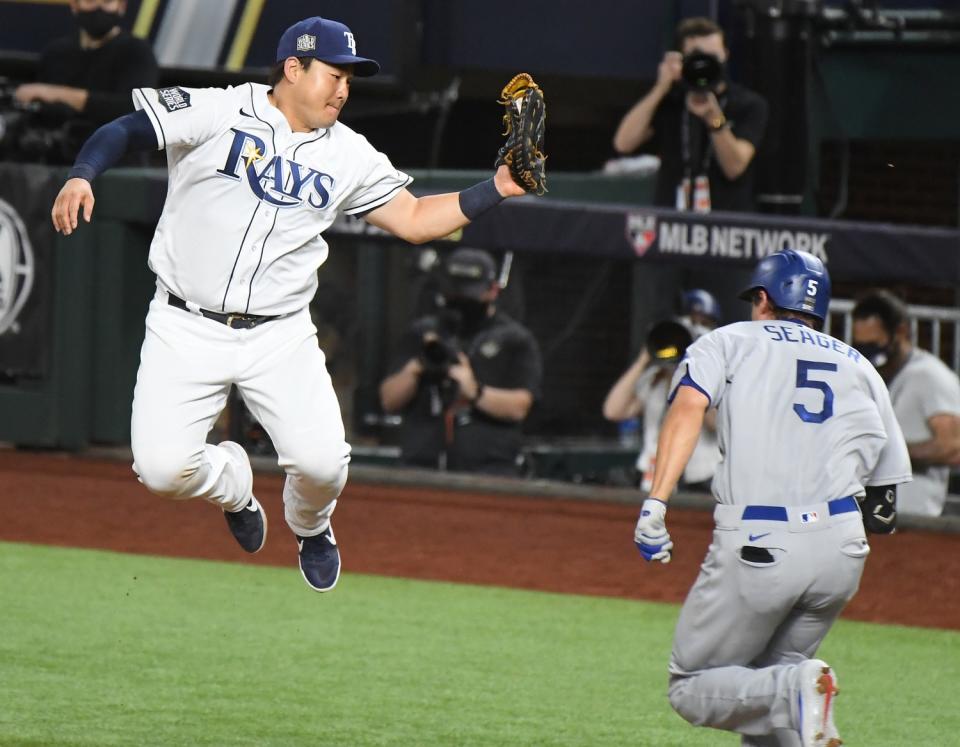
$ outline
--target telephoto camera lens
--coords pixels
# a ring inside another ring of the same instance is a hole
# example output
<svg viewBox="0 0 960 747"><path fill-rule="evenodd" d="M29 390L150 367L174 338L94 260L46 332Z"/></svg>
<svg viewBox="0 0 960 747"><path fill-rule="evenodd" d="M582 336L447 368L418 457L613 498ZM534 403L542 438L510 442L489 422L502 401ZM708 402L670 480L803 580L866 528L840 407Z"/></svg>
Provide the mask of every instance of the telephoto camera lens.
<svg viewBox="0 0 960 747"><path fill-rule="evenodd" d="M723 64L718 57L704 52L695 51L684 57L681 76L685 84L691 91L700 92L714 91L724 78Z"/></svg>

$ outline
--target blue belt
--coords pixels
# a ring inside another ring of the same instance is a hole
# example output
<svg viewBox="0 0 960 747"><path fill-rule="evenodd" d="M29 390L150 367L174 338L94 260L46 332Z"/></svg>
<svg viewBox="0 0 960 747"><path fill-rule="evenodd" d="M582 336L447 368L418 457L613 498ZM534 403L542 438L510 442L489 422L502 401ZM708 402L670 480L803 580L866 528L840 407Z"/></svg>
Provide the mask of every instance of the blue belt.
<svg viewBox="0 0 960 747"><path fill-rule="evenodd" d="M788 508L781 506L748 505L743 509L742 520L789 521ZM827 503L830 516L860 510L856 500L852 495L842 498L832 500Z"/></svg>

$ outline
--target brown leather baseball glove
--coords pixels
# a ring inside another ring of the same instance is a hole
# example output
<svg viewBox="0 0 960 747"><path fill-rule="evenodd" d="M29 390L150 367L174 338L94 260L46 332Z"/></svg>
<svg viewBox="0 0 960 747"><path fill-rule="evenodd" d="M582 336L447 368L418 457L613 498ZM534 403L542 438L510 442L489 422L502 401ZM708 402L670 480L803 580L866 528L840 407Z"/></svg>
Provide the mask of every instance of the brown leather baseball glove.
<svg viewBox="0 0 960 747"><path fill-rule="evenodd" d="M514 181L528 192L541 195L546 191L545 178L545 164L546 156L543 152L546 114L543 92L528 73L519 73L502 90L499 102L506 110L503 118L507 139L499 151L495 165L507 164Z"/></svg>

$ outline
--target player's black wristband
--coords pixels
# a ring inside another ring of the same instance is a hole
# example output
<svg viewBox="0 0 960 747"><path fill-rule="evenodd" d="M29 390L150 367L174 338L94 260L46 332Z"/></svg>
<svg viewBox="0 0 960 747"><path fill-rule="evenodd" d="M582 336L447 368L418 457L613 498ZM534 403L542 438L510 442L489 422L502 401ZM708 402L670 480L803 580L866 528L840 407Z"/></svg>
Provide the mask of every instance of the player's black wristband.
<svg viewBox="0 0 960 747"><path fill-rule="evenodd" d="M461 211L471 221L486 211L500 203L504 198L496 189L494 179L490 178L459 192L459 203Z"/></svg>

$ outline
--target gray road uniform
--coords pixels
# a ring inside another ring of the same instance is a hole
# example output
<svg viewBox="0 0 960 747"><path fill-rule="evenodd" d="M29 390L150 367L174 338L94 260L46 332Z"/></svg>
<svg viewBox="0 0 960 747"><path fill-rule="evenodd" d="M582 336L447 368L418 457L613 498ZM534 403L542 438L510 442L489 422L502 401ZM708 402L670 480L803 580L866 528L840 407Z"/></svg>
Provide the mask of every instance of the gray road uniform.
<svg viewBox="0 0 960 747"><path fill-rule="evenodd" d="M739 732L745 745L797 744L799 664L812 657L838 615L857 590L869 548L855 497L867 485L893 485L910 480L910 459L884 383L870 363L843 342L793 321L756 321L725 325L691 345L672 382L671 400L683 384L702 391L718 409L717 430L723 455L712 484L717 501L713 542L679 617L670 665L670 701L691 723Z"/></svg>

